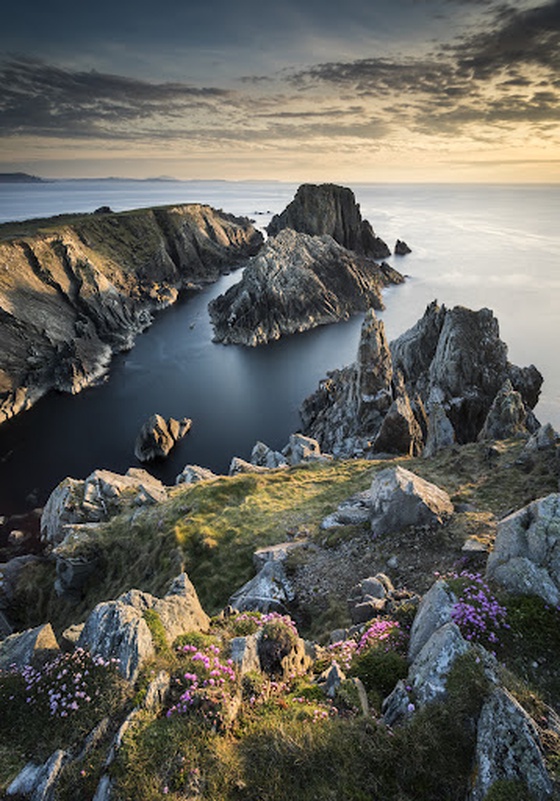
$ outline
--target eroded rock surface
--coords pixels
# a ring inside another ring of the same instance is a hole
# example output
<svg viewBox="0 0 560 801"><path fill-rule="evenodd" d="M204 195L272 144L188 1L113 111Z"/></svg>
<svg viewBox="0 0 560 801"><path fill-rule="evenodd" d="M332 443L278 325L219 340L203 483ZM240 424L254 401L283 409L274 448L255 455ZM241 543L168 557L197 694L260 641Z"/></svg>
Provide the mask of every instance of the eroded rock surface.
<svg viewBox="0 0 560 801"><path fill-rule="evenodd" d="M173 418L164 419L160 414L153 414L143 425L136 440L134 452L137 459L142 462L147 462L165 458L177 443L189 432L192 425L192 420L184 417L180 421Z"/></svg>
<svg viewBox="0 0 560 801"><path fill-rule="evenodd" d="M241 281L209 304L210 315L214 329L214 339L219 342L254 346L291 334L348 318L351 314L371 307L382 308L381 288L403 278L397 272L378 265L371 259L348 250L326 235L314 236L285 229L267 242L260 252L245 267Z"/></svg>

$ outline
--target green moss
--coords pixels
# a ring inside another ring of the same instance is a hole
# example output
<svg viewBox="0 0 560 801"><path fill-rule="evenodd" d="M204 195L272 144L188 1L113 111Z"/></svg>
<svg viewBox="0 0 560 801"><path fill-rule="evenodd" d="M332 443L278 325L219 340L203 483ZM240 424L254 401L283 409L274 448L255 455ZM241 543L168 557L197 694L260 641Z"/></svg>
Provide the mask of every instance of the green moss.
<svg viewBox="0 0 560 801"><path fill-rule="evenodd" d="M534 801L533 795L529 793L528 789L525 784L519 781L511 780L500 780L494 783L484 798L484 801Z"/></svg>
<svg viewBox="0 0 560 801"><path fill-rule="evenodd" d="M160 654L169 651L169 646L164 626L158 613L152 609L148 609L143 612L143 617L149 628L156 654Z"/></svg>
<svg viewBox="0 0 560 801"><path fill-rule="evenodd" d="M408 663L405 657L393 650L385 651L383 647L374 647L363 652L354 659L349 675L360 679L376 709L380 712L381 702L394 688L398 680L405 677L408 671Z"/></svg>

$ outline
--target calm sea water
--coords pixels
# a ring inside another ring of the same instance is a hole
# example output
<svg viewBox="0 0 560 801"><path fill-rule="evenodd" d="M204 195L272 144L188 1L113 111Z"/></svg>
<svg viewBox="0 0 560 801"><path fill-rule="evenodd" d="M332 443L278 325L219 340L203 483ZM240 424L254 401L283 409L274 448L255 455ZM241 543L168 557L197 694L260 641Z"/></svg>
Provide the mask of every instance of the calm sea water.
<svg viewBox="0 0 560 801"><path fill-rule="evenodd" d="M257 438L279 449L299 424L298 407L327 371L355 359L362 316L254 349L213 344L206 303L239 278L233 274L160 314L151 328L139 337L133 350L114 359L109 380L74 397L51 394L26 413L0 427L0 513L19 511L29 504L32 491L40 504L63 476L83 478L98 466L122 472L136 463L133 452L135 436L143 421L155 411L167 416L192 416L193 430L154 473L170 484L186 463L202 464L218 472L226 471L233 454L247 458ZM512 362L522 365L534 362L546 379L537 411L539 419L560 428L560 377L556 349L560 336L560 236L557 225L560 208L560 188L553 186L352 185L365 217L392 248L396 237L406 239L414 253L391 261L409 276L406 284L386 291L383 318L391 339L414 323L434 298L449 306L488 307L495 311ZM91 211L103 204L117 210L176 202L204 202L234 213L252 216L261 227L292 198L297 185L268 182L185 182L76 181L31 185L0 185L0 221L76 211Z"/></svg>

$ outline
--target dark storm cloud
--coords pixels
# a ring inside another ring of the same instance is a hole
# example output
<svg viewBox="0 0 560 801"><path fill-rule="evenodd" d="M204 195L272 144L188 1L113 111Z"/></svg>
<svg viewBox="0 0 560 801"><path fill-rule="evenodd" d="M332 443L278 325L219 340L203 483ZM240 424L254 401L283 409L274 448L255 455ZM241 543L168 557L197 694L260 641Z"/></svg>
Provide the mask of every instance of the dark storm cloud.
<svg viewBox="0 0 560 801"><path fill-rule="evenodd" d="M34 60L19 58L0 64L0 129L4 134L25 133L73 136L102 134L107 125L145 120L162 115L171 117L183 115L186 111L211 106L214 102L227 99L229 92L214 88L198 88L178 83L151 83L119 76L94 72L77 72L63 69Z"/></svg>

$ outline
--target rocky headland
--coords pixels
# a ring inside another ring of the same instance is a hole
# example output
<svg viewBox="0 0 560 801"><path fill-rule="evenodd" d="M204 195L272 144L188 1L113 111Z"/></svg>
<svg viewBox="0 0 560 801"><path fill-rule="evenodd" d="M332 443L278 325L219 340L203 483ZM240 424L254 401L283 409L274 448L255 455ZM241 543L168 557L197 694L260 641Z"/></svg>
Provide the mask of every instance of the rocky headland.
<svg viewBox="0 0 560 801"><path fill-rule="evenodd" d="M230 344L257 345L318 326L346 319L353 314L371 307L383 309L381 293L386 286L403 282L403 276L385 262L379 264L374 260L391 255L387 245L374 235L369 222L363 219L352 190L331 184L306 185L299 188L294 199L281 214L274 217L267 229L270 237L261 251L245 267L241 281L208 305L216 341Z"/></svg>
<svg viewBox="0 0 560 801"><path fill-rule="evenodd" d="M193 204L117 213L105 212L0 226L0 334L2 345L0 356L0 422L27 408L51 389L75 393L92 383L106 371L112 354L131 347L137 334L150 324L153 312L174 302L181 290L211 282L259 249L263 238L247 219L237 218L207 206Z"/></svg>
<svg viewBox="0 0 560 801"><path fill-rule="evenodd" d="M322 381L317 391L303 402L301 413L304 433L318 440L323 450L345 457L370 453L434 454L441 447L483 439L493 439L533 432L539 427L532 410L537 402L543 378L535 366L519 368L508 361L506 344L500 339L498 322L489 309L474 311L459 306L449 309L432 302L416 325L389 344L386 339L384 326L372 309L367 313L363 324L357 360L354 364L331 373Z"/></svg>

